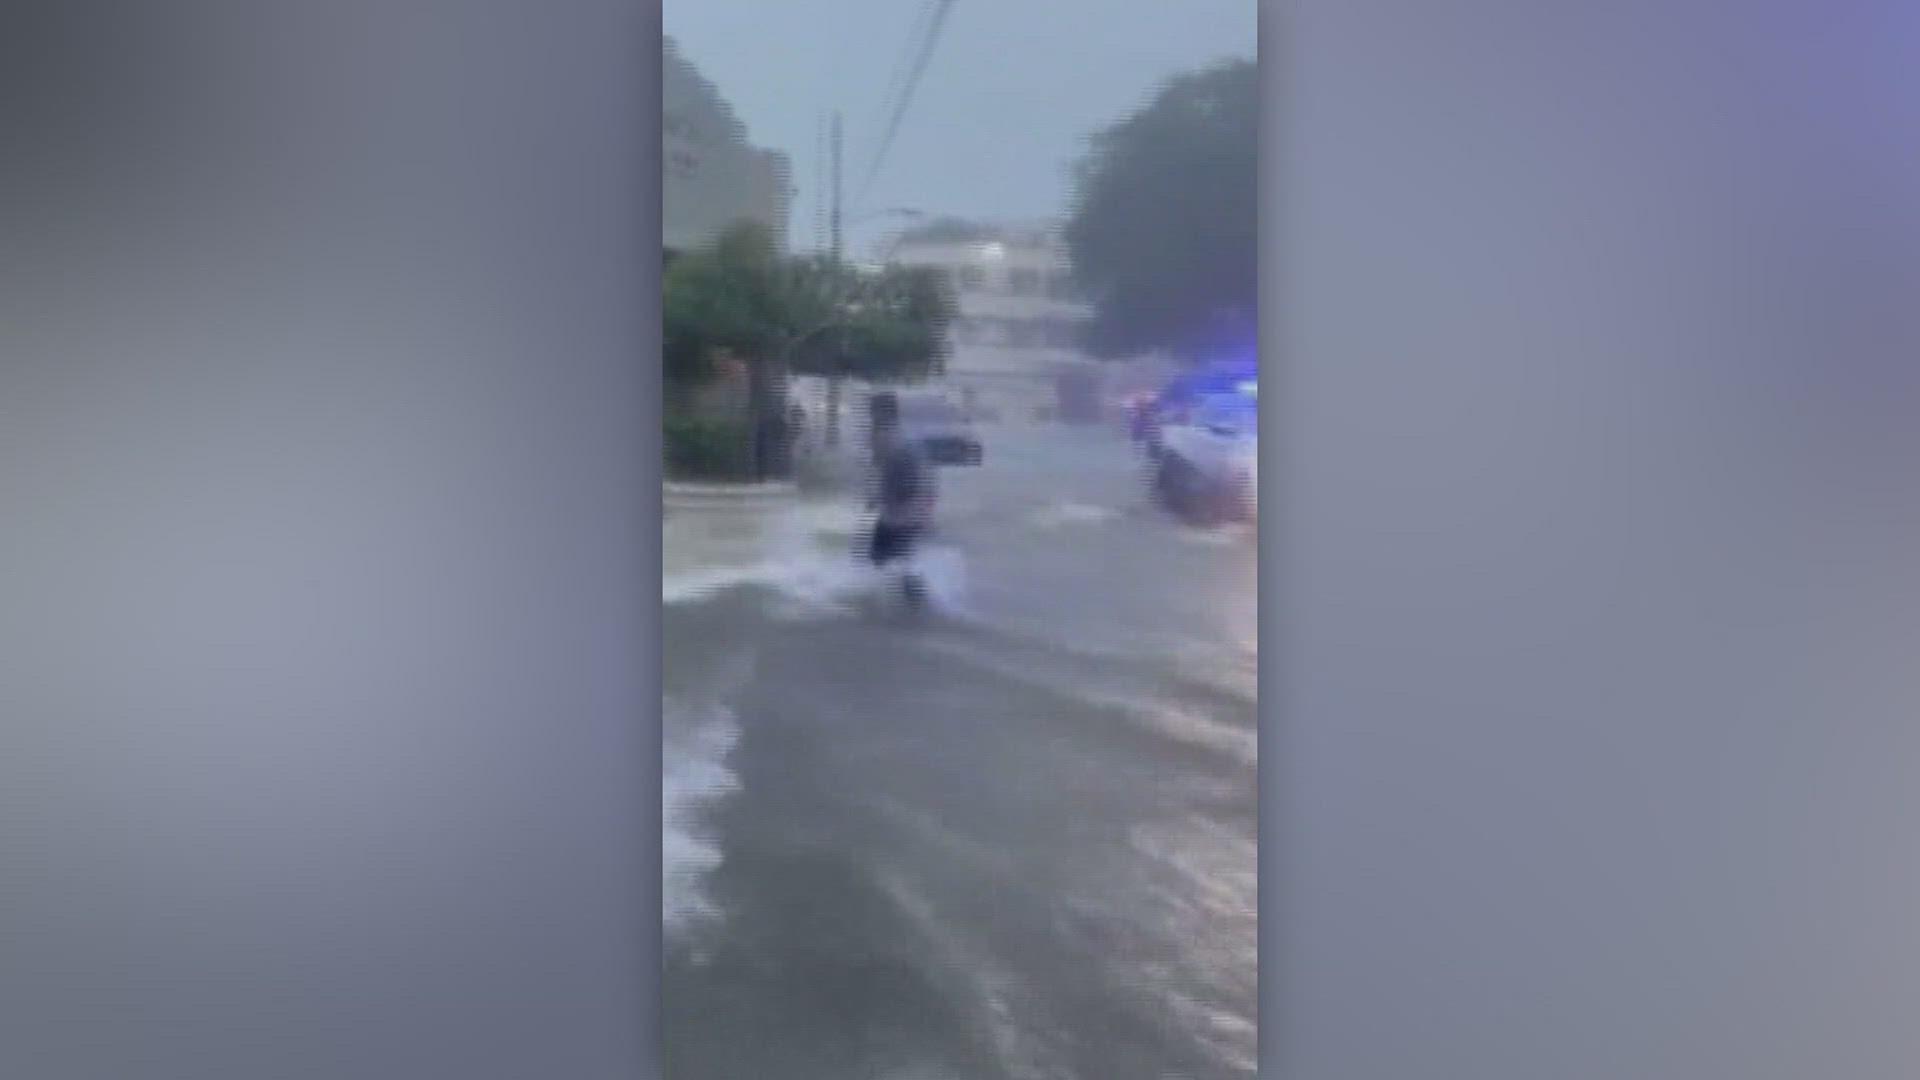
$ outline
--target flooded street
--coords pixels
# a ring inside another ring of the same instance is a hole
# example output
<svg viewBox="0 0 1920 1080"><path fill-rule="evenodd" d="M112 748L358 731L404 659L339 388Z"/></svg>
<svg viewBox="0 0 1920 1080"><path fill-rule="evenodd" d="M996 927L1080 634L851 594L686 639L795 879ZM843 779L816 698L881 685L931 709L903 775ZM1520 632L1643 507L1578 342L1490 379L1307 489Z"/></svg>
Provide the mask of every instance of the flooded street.
<svg viewBox="0 0 1920 1080"><path fill-rule="evenodd" d="M941 530L948 552L931 564L941 613L907 621L864 578L850 556L863 518L854 504L814 503L667 526L710 530L712 548L760 544L730 567L668 565L664 579L666 956L663 991L666 1074L671 1077L971 1077L1221 1077L1254 1075L1256 1042L1256 550L1245 531L1197 531L1153 508L1125 437L1103 427L993 427L982 467L944 470Z"/></svg>

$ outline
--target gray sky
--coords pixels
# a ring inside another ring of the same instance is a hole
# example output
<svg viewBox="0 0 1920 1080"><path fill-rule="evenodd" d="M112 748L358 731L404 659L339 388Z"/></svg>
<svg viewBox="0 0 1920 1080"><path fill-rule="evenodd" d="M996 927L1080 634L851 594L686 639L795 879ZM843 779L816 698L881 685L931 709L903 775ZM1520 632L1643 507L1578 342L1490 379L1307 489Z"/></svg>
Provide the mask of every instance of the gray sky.
<svg viewBox="0 0 1920 1080"><path fill-rule="evenodd" d="M1257 0L957 0L883 172L864 202L857 201L884 125L883 105L924 0L831 0L817 5L756 0L665 0L663 27L740 114L754 143L789 153L795 171L794 239L811 243L819 194L819 117L834 107L845 111L850 244L856 251L888 226L871 211L900 206L959 216L1037 218L1062 213L1069 198L1067 170L1087 135L1141 104L1165 77L1224 58L1255 55Z"/></svg>

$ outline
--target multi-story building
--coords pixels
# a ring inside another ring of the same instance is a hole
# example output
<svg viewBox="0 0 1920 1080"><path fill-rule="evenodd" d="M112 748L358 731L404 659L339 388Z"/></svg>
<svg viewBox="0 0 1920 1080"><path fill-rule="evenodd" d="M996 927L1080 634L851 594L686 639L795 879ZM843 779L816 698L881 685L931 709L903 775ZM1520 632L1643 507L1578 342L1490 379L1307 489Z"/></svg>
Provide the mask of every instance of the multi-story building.
<svg viewBox="0 0 1920 1080"><path fill-rule="evenodd" d="M1025 412L1052 401L1060 374L1089 365L1078 345L1092 309L1074 290L1065 242L1056 226L985 225L945 220L900 232L882 251L884 261L938 269L948 281L959 303L945 373L950 384L970 393L984 406Z"/></svg>
<svg viewBox="0 0 1920 1080"><path fill-rule="evenodd" d="M792 190L790 166L785 155L749 144L744 126L716 89L680 52L672 38L663 38L662 108L663 124L662 229L664 247L670 252L691 250L706 243L741 219L760 222L771 228L777 240L784 244Z"/></svg>
<svg viewBox="0 0 1920 1080"><path fill-rule="evenodd" d="M662 108L663 118L662 232L665 261L669 264L676 255L703 247L736 223L750 221L766 225L780 245L785 246L792 183L786 157L752 145L740 120L715 87L694 68L671 38L663 38ZM733 413L745 407L750 396L745 367L725 360L719 364L720 377L698 391L691 402L698 408Z"/></svg>

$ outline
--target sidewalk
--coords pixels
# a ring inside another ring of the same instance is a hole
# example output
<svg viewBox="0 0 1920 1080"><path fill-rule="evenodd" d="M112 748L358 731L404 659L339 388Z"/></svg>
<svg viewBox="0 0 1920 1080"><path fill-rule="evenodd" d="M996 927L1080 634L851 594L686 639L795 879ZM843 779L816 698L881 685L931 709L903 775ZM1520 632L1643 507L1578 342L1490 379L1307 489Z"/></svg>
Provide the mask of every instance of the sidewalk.
<svg viewBox="0 0 1920 1080"><path fill-rule="evenodd" d="M716 508L767 507L790 504L800 496L800 486L791 480L759 483L708 483L670 480L663 482L662 499L663 513L669 516L681 511Z"/></svg>
<svg viewBox="0 0 1920 1080"><path fill-rule="evenodd" d="M860 480L863 470L860 455L849 440L838 447L828 448L809 441L795 447L792 480L760 482L718 482L668 479L663 484L663 504L669 509L677 507L704 507L710 504L791 501L798 496L847 491Z"/></svg>

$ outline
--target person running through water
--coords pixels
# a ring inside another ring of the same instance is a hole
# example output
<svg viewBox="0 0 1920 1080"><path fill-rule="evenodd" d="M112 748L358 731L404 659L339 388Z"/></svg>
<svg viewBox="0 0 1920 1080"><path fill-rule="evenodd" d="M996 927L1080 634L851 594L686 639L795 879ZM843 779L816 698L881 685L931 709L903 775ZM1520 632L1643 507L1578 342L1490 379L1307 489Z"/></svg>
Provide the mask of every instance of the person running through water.
<svg viewBox="0 0 1920 1080"><path fill-rule="evenodd" d="M916 545L932 527L933 510L937 496L933 470L915 446L900 433L898 396L885 391L874 394L869 402L870 442L875 470L875 488L869 507L877 511L868 549L869 561L878 568L910 557ZM923 584L913 575L905 581L908 597L916 602L922 598Z"/></svg>

